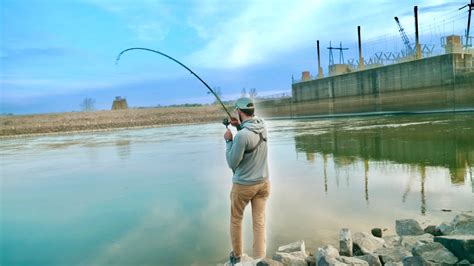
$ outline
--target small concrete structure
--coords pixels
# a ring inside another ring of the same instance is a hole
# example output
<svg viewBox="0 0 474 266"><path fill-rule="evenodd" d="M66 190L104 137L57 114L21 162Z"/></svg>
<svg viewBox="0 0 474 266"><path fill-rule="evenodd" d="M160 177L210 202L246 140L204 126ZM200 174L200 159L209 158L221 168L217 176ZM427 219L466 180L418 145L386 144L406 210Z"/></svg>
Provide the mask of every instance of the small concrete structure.
<svg viewBox="0 0 474 266"><path fill-rule="evenodd" d="M445 53L462 53L463 49L463 47L461 43L461 36L457 35L449 35L442 39L443 45L445 49Z"/></svg>
<svg viewBox="0 0 474 266"><path fill-rule="evenodd" d="M128 109L128 105L126 99L121 97L122 96L116 96L116 97L113 102L112 109L113 110L123 110Z"/></svg>

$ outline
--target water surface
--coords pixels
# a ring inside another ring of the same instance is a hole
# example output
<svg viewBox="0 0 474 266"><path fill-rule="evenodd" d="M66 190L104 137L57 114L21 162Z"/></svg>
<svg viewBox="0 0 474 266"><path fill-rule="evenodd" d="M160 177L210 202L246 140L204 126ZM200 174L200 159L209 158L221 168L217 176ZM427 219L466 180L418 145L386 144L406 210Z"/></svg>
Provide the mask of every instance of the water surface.
<svg viewBox="0 0 474 266"><path fill-rule="evenodd" d="M1 140L0 265L74 265L78 264L101 265L107 264L120 265L154 264L171 265L206 265L223 262L231 249L228 232L231 173L225 162L224 128L218 124L209 124L57 136L44 136ZM474 195L472 165L474 161L474 115L468 114L448 114L302 120L268 121L271 194L267 210L268 254L272 254L278 246L304 238L310 251L326 243L337 244L338 230L347 226L353 231L367 231L374 227L386 228L393 232L394 220L400 218L416 218L426 224L449 220L460 211L473 211ZM251 253L251 214L248 208L244 225L245 251Z"/></svg>

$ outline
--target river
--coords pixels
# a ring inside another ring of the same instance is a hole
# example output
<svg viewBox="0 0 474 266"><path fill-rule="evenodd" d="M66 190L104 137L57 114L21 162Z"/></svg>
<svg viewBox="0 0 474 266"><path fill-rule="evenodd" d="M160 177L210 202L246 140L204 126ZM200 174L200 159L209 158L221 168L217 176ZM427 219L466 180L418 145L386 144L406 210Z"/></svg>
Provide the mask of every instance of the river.
<svg viewBox="0 0 474 266"><path fill-rule="evenodd" d="M69 135L43 136L0 140L1 160L0 265L74 265L78 264L97 265L210 265L225 261L231 248L228 231L230 210L229 199L232 172L228 169L225 159L224 126L217 124L204 124ZM337 244L339 228L348 227L352 232L369 230L374 227L387 228L384 234L394 233L394 220L401 218L417 218L425 225L447 221L460 211L473 211L474 201L473 171L474 157L474 115L470 113L453 114L408 115L321 119L267 121L269 132L269 161L271 192L267 208L268 257L272 255L278 246L302 239L310 251L325 243ZM251 213L248 207L244 224L245 252L251 254Z"/></svg>

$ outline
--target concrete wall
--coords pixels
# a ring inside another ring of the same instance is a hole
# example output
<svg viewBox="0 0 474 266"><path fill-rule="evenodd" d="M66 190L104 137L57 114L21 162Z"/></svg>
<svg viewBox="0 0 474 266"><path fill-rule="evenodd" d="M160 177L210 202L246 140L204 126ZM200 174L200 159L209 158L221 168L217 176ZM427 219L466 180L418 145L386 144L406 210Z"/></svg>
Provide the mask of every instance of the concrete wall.
<svg viewBox="0 0 474 266"><path fill-rule="evenodd" d="M474 109L474 71L472 54L446 54L429 58L396 64L330 77L296 83L292 87L292 99L263 101L257 104L261 114L268 117L283 116L291 117L295 116L330 115L352 113L378 112L421 111L448 110Z"/></svg>

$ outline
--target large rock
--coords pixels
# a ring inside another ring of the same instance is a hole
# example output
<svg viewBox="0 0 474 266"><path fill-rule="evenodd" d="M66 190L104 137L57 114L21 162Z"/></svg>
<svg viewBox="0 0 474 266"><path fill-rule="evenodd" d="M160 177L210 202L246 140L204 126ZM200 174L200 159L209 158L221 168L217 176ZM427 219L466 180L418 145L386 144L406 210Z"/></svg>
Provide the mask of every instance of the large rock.
<svg viewBox="0 0 474 266"><path fill-rule="evenodd" d="M289 253L280 252L276 252L273 257L272 259L276 261L278 261L284 264L284 265L293 266L307 266L306 257L307 256L305 252L301 251L298 251Z"/></svg>
<svg viewBox="0 0 474 266"><path fill-rule="evenodd" d="M472 263L474 263L474 235L452 235L450 236L438 236L434 238L434 241L440 243L455 255L460 260L466 259Z"/></svg>
<svg viewBox="0 0 474 266"><path fill-rule="evenodd" d="M420 235L425 233L417 221L413 219L404 219L402 220L396 220L396 233L401 236L410 235Z"/></svg>
<svg viewBox="0 0 474 266"><path fill-rule="evenodd" d="M427 226L424 230L424 232L430 234L434 236L438 236L442 234L441 233L437 228L435 225L431 225Z"/></svg>
<svg viewBox="0 0 474 266"><path fill-rule="evenodd" d="M373 254L367 254L365 255L355 257L357 258L366 261L369 265L374 266L380 266L382 265L379 259L379 257Z"/></svg>
<svg viewBox="0 0 474 266"><path fill-rule="evenodd" d="M403 263L401 262L389 262L383 265L387 266L403 266Z"/></svg>
<svg viewBox="0 0 474 266"><path fill-rule="evenodd" d="M428 243L433 242L434 238L434 236L430 234L422 234L424 235L408 236L402 236L400 242L401 246L402 246L410 250L418 244L416 243L424 243L424 244Z"/></svg>
<svg viewBox="0 0 474 266"><path fill-rule="evenodd" d="M320 266L341 265L345 265L345 264L336 260L337 257L339 257L339 251L331 245L327 245L322 248L318 248L315 253L316 255L316 265Z"/></svg>
<svg viewBox="0 0 474 266"><path fill-rule="evenodd" d="M364 232L358 232L353 235L353 244L354 254L357 255L363 255L371 253L373 253L375 250L384 246L385 242L382 238L377 238L368 233Z"/></svg>
<svg viewBox="0 0 474 266"><path fill-rule="evenodd" d="M421 266L427 264L425 263L424 263L421 257L417 256L413 256L409 257L405 257L402 262L404 266Z"/></svg>
<svg viewBox="0 0 474 266"><path fill-rule="evenodd" d="M369 266L369 264L367 261L357 258L353 257L341 256L336 258L337 261L344 263L348 265L357 266Z"/></svg>
<svg viewBox="0 0 474 266"><path fill-rule="evenodd" d="M404 258L412 256L412 253L406 249L402 247L396 247L392 248L380 248L375 251L375 254L379 256L381 263L385 265L386 263L393 262L401 263L402 262Z"/></svg>
<svg viewBox="0 0 474 266"><path fill-rule="evenodd" d="M454 230L450 232L450 235L474 235L474 215L465 213L460 214L456 215L451 224L454 228Z"/></svg>
<svg viewBox="0 0 474 266"><path fill-rule="evenodd" d="M289 253L293 252L300 251L306 252L304 240L300 240L283 246L278 247L278 252Z"/></svg>
<svg viewBox="0 0 474 266"><path fill-rule="evenodd" d="M436 242L425 244L420 244L414 247L412 251L413 255L421 257L422 261L427 264L454 264L458 262L458 258L441 244Z"/></svg>
<svg viewBox="0 0 474 266"><path fill-rule="evenodd" d="M353 255L353 243L350 230L346 228L342 229L341 230L339 236L339 241L340 251L339 251L341 255L345 256L349 256L349 257Z"/></svg>
<svg viewBox="0 0 474 266"><path fill-rule="evenodd" d="M400 236L396 235L392 235L388 236L383 236L382 238L384 239L385 243L384 247L394 247L402 245L400 244L401 240Z"/></svg>
<svg viewBox="0 0 474 266"><path fill-rule="evenodd" d="M283 263L267 258L265 258L261 260L255 265L260 266L283 266Z"/></svg>
<svg viewBox="0 0 474 266"><path fill-rule="evenodd" d="M436 227L436 231L439 231L441 235L447 235L451 234L451 233L454 229L454 227L449 223L444 222L437 226Z"/></svg>

